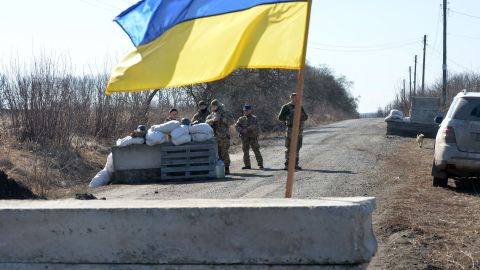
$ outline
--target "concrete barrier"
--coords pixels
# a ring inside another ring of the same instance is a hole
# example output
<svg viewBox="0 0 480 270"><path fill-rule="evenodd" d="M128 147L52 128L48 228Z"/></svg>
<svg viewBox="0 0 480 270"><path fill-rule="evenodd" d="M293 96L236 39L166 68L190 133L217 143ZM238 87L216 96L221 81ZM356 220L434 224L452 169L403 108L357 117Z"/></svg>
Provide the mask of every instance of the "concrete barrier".
<svg viewBox="0 0 480 270"><path fill-rule="evenodd" d="M316 200L274 199L143 201L0 201L0 269L94 269L184 269L365 269L375 252L377 244L372 231L372 215L375 205L374 198L327 198Z"/></svg>
<svg viewBox="0 0 480 270"><path fill-rule="evenodd" d="M116 147L116 146L112 148L113 159L113 163L115 171L128 170L137 169L135 170L144 169L160 168L162 163L161 151L162 145L149 146L144 144L145 145L132 145L124 147Z"/></svg>
<svg viewBox="0 0 480 270"><path fill-rule="evenodd" d="M410 119L412 123L429 124L434 125L434 119L438 114L440 112L439 108L440 100L438 97L418 97L416 96L411 98Z"/></svg>

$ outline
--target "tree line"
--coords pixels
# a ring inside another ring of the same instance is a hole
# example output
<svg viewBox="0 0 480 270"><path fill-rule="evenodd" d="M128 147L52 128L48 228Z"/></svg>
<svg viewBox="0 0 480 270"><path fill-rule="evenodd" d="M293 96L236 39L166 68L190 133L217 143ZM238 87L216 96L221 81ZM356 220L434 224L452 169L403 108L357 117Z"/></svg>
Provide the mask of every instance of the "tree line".
<svg viewBox="0 0 480 270"><path fill-rule="evenodd" d="M465 89L470 92L480 92L480 73L472 72L462 72L458 73L450 73L447 77L447 96L444 108L441 106L440 110L445 113L448 109L454 98L458 93ZM410 107L411 94L407 89L405 92L401 89L397 89L394 100L389 103L384 109L380 108L378 109L377 116L381 117L386 115L390 110L395 109L402 111L405 115L409 115ZM443 81L441 78L426 87L423 93L417 86L416 96L438 97L441 98L442 92Z"/></svg>
<svg viewBox="0 0 480 270"><path fill-rule="evenodd" d="M223 80L184 87L132 93L114 93L110 96L105 96L105 88L109 78L108 73L78 75L62 62L46 58L34 59L29 66L11 65L0 71L0 136L10 136L21 141L32 141L44 147L69 148L80 138L96 138L106 140L112 140L124 136L140 124L158 124L166 118L168 110L173 107L179 110L182 117L191 117L196 110L196 104L201 100L209 102L215 98L219 99L236 117L242 115L242 105L247 103L252 105L264 132L282 130L282 124L277 121L276 117L281 105L287 102L289 94L295 91L297 72L292 70L270 69L239 69ZM358 99L353 97L349 90L352 84L344 77L338 77L327 67L316 67L307 65L304 95L304 105L313 122L332 121L359 117L357 110Z"/></svg>

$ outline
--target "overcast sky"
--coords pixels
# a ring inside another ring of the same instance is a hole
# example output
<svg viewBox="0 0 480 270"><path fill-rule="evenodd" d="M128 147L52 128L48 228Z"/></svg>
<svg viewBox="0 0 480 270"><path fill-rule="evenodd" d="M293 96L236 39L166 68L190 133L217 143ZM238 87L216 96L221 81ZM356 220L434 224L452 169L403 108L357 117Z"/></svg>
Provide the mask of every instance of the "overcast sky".
<svg viewBox="0 0 480 270"><path fill-rule="evenodd" d="M359 112L367 112L376 111L377 107L384 106L393 99L396 88L400 86L403 79L407 79L408 91L408 67L414 65L414 55L418 54L417 79L420 88L422 63L423 35L428 35L428 42L426 68L426 85L442 77L442 27L441 0L404 0L400 1L386 0L313 0L310 37L307 58L311 65L327 65L339 76L345 75L353 84L351 91L354 96L360 97ZM137 1L125 0L27 0L20 1L0 0L0 24L2 36L0 44L0 64L5 65L12 59L29 61L32 56L42 51L46 53L69 57L77 71L102 70L107 61L115 62L133 48L129 38L112 20L117 14ZM480 6L480 0L450 1L448 20L448 67L450 72L460 72L467 71L480 72Z"/></svg>

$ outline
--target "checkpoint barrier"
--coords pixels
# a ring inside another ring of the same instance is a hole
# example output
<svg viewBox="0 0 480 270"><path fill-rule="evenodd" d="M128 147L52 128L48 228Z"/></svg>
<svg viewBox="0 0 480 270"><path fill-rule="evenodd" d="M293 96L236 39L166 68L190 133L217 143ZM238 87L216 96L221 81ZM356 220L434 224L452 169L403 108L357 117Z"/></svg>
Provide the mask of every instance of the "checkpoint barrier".
<svg viewBox="0 0 480 270"><path fill-rule="evenodd" d="M165 201L83 201L68 200L58 201L0 201L0 269L109 269L333 269L366 269L378 246L372 231L372 213L375 207L375 198L325 198L314 200L277 199L193 200Z"/></svg>

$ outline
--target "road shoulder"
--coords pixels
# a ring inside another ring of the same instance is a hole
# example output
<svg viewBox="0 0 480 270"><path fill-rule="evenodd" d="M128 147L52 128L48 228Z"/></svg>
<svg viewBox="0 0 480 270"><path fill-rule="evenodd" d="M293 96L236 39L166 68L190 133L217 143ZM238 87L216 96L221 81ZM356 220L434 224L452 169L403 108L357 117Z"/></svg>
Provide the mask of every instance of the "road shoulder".
<svg viewBox="0 0 480 270"><path fill-rule="evenodd" d="M419 148L416 144L414 139L408 138L388 137L393 141L397 140L391 155L381 162L385 172L382 180L383 184L376 194L378 207L374 216L374 230L379 243L379 251L370 265L370 269L480 269L480 264L480 203L480 186L478 182L456 182L450 179L448 188L433 188L430 173L433 154L433 140L426 140L425 148Z"/></svg>

